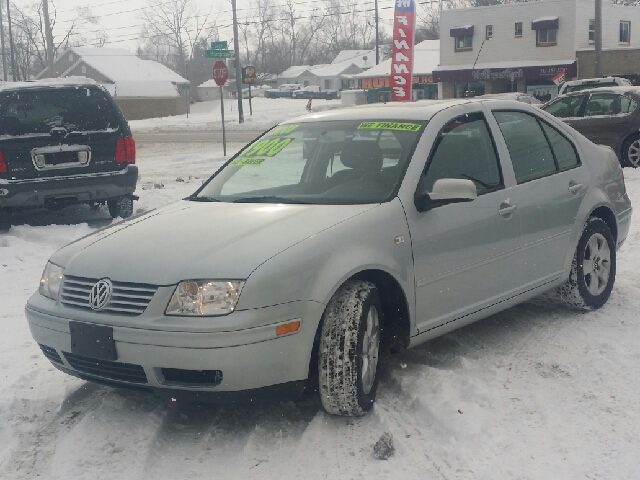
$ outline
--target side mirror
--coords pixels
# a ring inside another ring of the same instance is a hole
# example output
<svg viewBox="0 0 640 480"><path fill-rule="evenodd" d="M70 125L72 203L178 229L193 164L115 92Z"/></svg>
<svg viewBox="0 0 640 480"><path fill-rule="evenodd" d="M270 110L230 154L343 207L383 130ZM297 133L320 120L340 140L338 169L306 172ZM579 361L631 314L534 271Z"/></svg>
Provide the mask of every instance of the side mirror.
<svg viewBox="0 0 640 480"><path fill-rule="evenodd" d="M477 190L473 181L465 179L457 179L446 178L437 180L434 184L431 192L423 191L419 188L414 197L414 203L418 212L425 212L435 207L452 203L456 203L473 201L477 196Z"/></svg>

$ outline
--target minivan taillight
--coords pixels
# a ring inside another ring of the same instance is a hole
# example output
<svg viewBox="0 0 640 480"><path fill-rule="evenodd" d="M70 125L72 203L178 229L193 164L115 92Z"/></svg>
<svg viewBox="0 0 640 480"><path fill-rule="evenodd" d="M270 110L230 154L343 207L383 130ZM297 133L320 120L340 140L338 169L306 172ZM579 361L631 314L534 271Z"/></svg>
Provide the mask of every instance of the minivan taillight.
<svg viewBox="0 0 640 480"><path fill-rule="evenodd" d="M7 165L3 154L1 150L0 152L0 174L7 173Z"/></svg>
<svg viewBox="0 0 640 480"><path fill-rule="evenodd" d="M126 136L128 137L119 138L116 143L115 155L115 159L116 163L124 163L133 164L135 163L136 153L135 142L132 137Z"/></svg>

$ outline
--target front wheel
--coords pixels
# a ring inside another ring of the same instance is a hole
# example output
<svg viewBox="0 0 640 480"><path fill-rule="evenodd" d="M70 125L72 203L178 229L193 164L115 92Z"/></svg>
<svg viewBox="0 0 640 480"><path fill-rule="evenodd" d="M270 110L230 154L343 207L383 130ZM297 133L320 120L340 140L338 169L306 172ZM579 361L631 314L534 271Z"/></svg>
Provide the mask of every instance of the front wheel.
<svg viewBox="0 0 640 480"><path fill-rule="evenodd" d="M108 200L107 204L110 214L112 218L116 218L120 217L124 219L128 218L132 215L133 211L133 199L129 197L119 197L119 198Z"/></svg>
<svg viewBox="0 0 640 480"><path fill-rule="evenodd" d="M559 288L557 293L561 301L569 306L587 310L597 309L603 306L609 298L614 284L616 271L616 258L615 241L607 224L601 219L592 217L586 224L576 250L573 261L569 279L566 284Z"/></svg>
<svg viewBox="0 0 640 480"><path fill-rule="evenodd" d="M640 167L640 135L636 135L626 140L622 148L622 162L623 166L631 167L635 168Z"/></svg>
<svg viewBox="0 0 640 480"><path fill-rule="evenodd" d="M331 414L351 416L361 416L371 409L375 399L378 383L377 367L380 349L382 310L376 286L369 282L356 280L345 283L331 299L324 313L319 352L319 387L322 404L325 410Z"/></svg>

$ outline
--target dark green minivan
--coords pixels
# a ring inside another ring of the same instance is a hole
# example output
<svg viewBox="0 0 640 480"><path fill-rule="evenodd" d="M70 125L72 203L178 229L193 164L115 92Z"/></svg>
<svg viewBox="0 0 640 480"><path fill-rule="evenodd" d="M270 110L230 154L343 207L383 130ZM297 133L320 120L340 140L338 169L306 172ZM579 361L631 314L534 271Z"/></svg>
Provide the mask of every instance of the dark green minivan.
<svg viewBox="0 0 640 480"><path fill-rule="evenodd" d="M135 144L124 116L108 92L91 79L53 79L34 82L8 83L0 87L0 228L9 228L9 211L28 208L43 207L54 210L75 204L107 204L112 217L131 217L138 172L135 162Z"/></svg>

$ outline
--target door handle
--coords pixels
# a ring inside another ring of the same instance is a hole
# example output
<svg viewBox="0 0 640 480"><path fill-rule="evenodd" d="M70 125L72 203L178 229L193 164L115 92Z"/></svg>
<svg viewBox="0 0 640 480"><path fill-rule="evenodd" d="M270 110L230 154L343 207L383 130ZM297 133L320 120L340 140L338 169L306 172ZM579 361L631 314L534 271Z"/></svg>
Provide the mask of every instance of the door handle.
<svg viewBox="0 0 640 480"><path fill-rule="evenodd" d="M505 203L507 202L501 204L501 207L498 212L501 216L506 217L510 216L516 209L516 206Z"/></svg>
<svg viewBox="0 0 640 480"><path fill-rule="evenodd" d="M575 195L576 194L581 190L582 186L582 185L573 181L571 182L570 183L568 189L570 193Z"/></svg>

